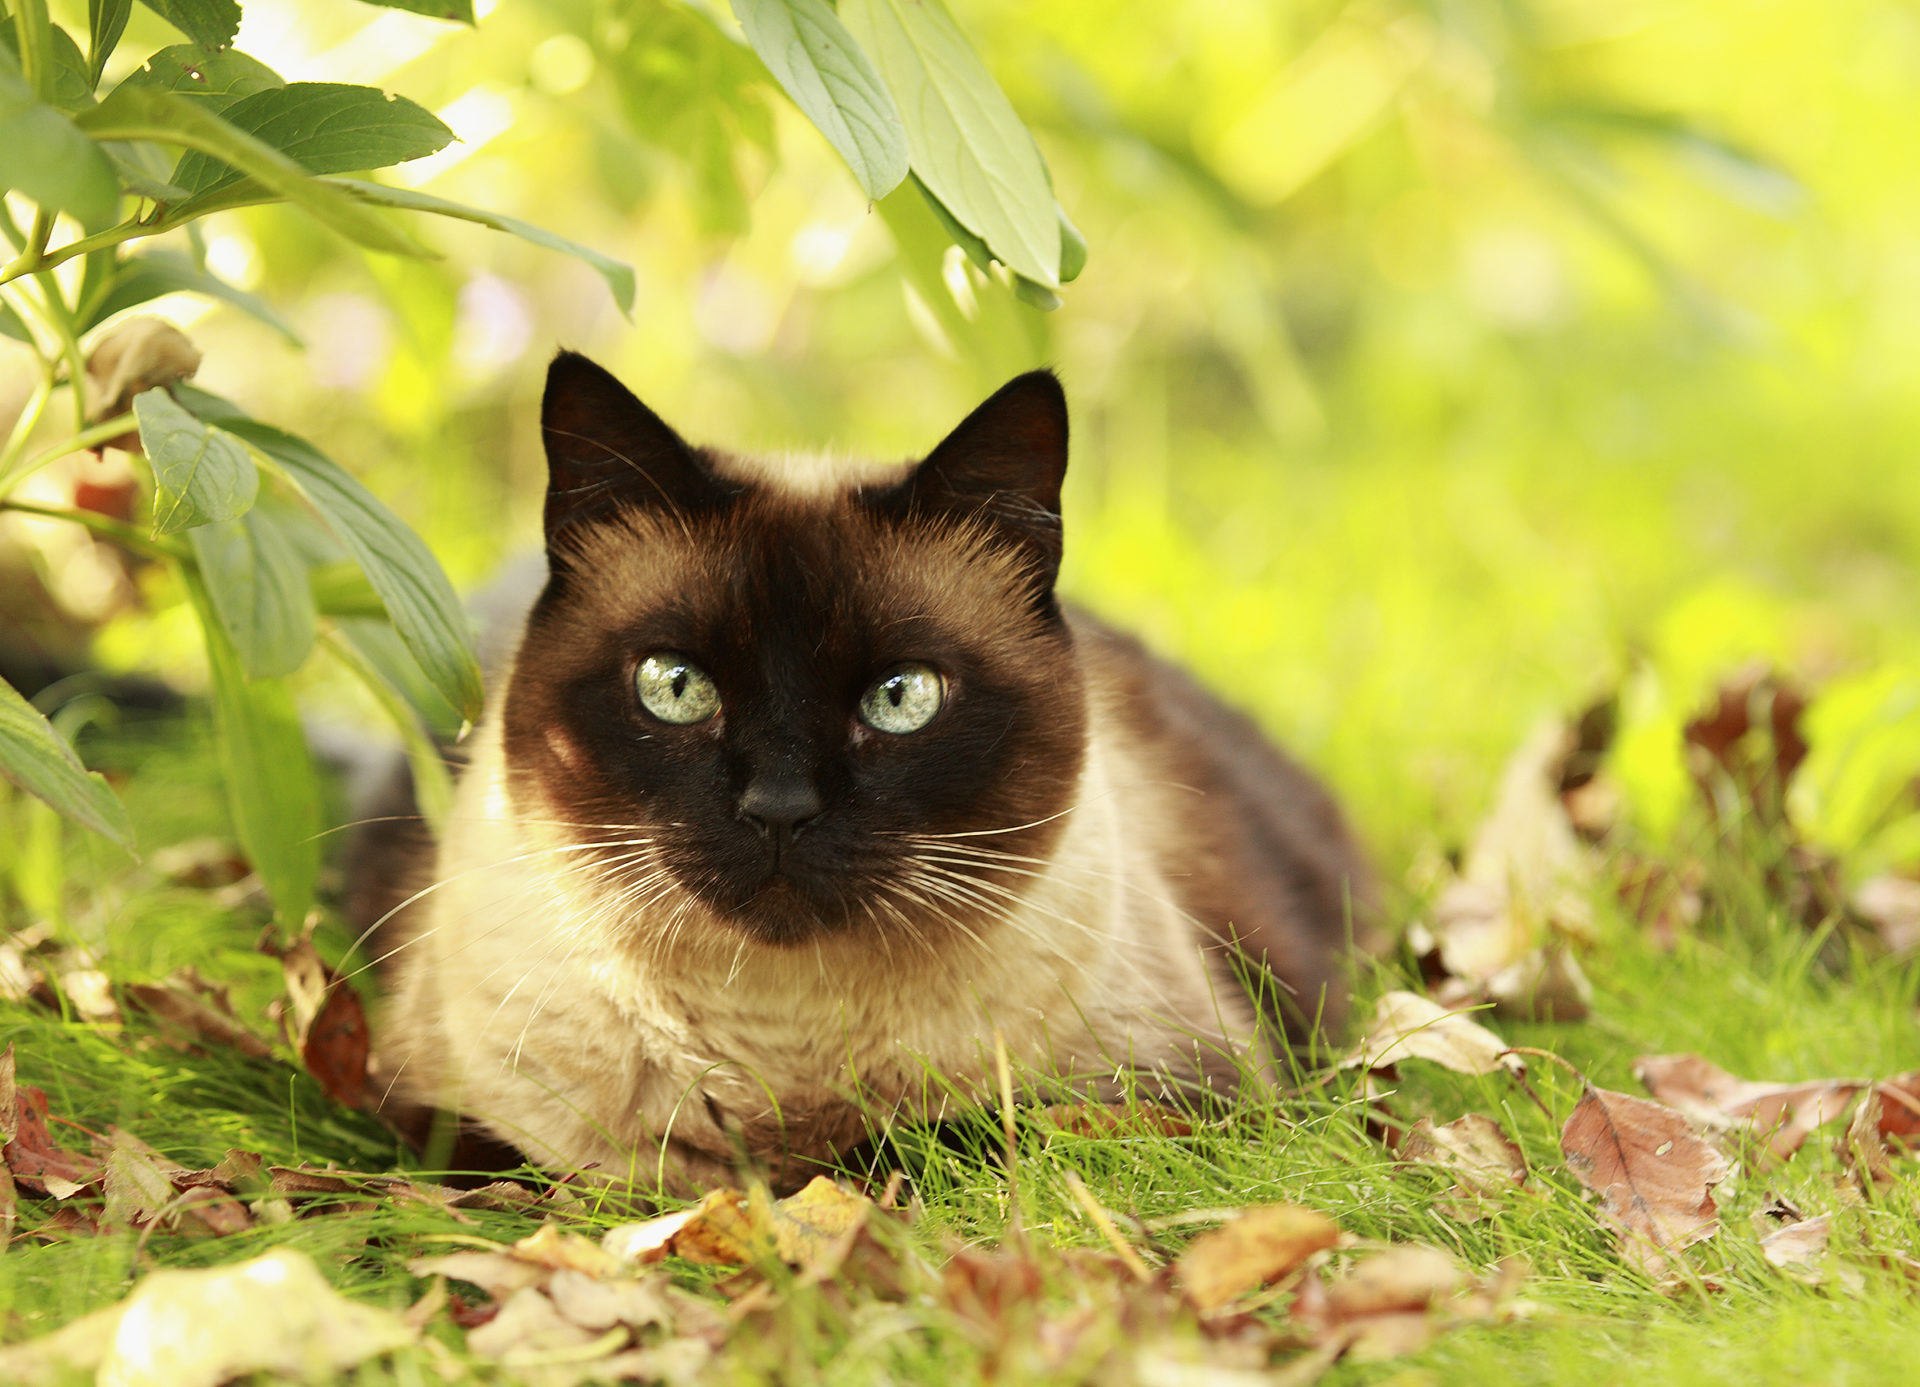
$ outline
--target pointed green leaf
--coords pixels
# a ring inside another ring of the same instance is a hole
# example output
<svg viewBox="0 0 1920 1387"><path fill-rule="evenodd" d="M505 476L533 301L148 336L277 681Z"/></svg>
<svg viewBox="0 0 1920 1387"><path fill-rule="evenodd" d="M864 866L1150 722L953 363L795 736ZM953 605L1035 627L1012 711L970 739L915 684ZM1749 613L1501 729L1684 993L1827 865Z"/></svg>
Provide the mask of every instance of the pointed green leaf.
<svg viewBox="0 0 1920 1387"><path fill-rule="evenodd" d="M229 190L221 206L283 198L292 202L337 232L374 250L415 256L428 254L410 237L338 190L312 179L303 168L280 151L233 126L195 101L172 92L123 84L98 105L75 121L97 141L146 141L209 154L249 176L244 197L238 185Z"/></svg>
<svg viewBox="0 0 1920 1387"><path fill-rule="evenodd" d="M165 19L193 42L211 49L221 49L229 46L238 32L241 16L238 0L143 0L147 7Z"/></svg>
<svg viewBox="0 0 1920 1387"><path fill-rule="evenodd" d="M332 83L296 83L258 90L227 105L220 114L223 121L287 155L310 173L327 174L381 168L433 154L452 140L454 135L438 118L406 98L386 95L376 88ZM171 180L196 195L195 202L212 202L216 193L242 180L243 172L205 153L191 152L183 157Z"/></svg>
<svg viewBox="0 0 1920 1387"><path fill-rule="evenodd" d="M60 26L51 26L46 32L42 57L45 64L45 81L36 85L44 89L44 102L70 113L94 104L93 85L86 59L73 39ZM12 23L0 19L0 48L17 61L19 54L18 35ZM18 70L9 63L8 71Z"/></svg>
<svg viewBox="0 0 1920 1387"><path fill-rule="evenodd" d="M9 304L0 301L0 334L18 341L31 345L33 341L32 334L18 314Z"/></svg>
<svg viewBox="0 0 1920 1387"><path fill-rule="evenodd" d="M1060 277L1062 283L1070 282L1078 277L1084 268L1088 257L1088 245L1084 235L1068 216L1064 208L1055 202L1056 213L1060 224L1062 245Z"/></svg>
<svg viewBox="0 0 1920 1387"><path fill-rule="evenodd" d="M131 12L132 0L89 0L89 60L88 69L91 83L97 84L104 70L107 60L119 42Z"/></svg>
<svg viewBox="0 0 1920 1387"><path fill-rule="evenodd" d="M134 837L124 808L102 776L86 771L67 740L10 685L0 680L0 775L65 815L131 851Z"/></svg>
<svg viewBox="0 0 1920 1387"><path fill-rule="evenodd" d="M327 179L327 184L378 206L427 212L455 219L468 221L510 234L535 245L576 257L596 270L602 277L624 315L631 316L635 293L635 273L629 265L529 223L420 192L352 179Z"/></svg>
<svg viewBox="0 0 1920 1387"><path fill-rule="evenodd" d="M267 508L258 505L236 520L196 527L188 532L208 595L246 675L255 680L291 674L304 663L315 641L317 617L304 563Z"/></svg>
<svg viewBox="0 0 1920 1387"><path fill-rule="evenodd" d="M370 4L396 9L473 26L476 22L472 0L367 0Z"/></svg>
<svg viewBox="0 0 1920 1387"><path fill-rule="evenodd" d="M1011 105L940 0L840 0L839 17L875 63L903 118L913 169L959 223L983 239L1009 269L1052 289L1060 284L1061 236L1050 184L1037 148Z"/></svg>
<svg viewBox="0 0 1920 1387"><path fill-rule="evenodd" d="M69 213L91 230L111 223L119 207L120 184L108 159L67 115L36 100L8 53L0 65L0 191L17 191L42 207Z"/></svg>
<svg viewBox="0 0 1920 1387"><path fill-rule="evenodd" d="M226 282L199 267L184 253L168 250L151 250L120 263L104 296L86 312L78 330L85 332L114 314L168 293L188 292L227 302L279 331L290 342L298 346L300 339L291 326L263 299Z"/></svg>
<svg viewBox="0 0 1920 1387"><path fill-rule="evenodd" d="M482 699L480 673L467 618L447 577L423 542L361 483L305 440L252 419L218 397L184 386L180 398L204 419L216 422L278 465L282 473L309 501L353 555L386 606L391 621L433 685L466 719L477 717Z"/></svg>
<svg viewBox="0 0 1920 1387"><path fill-rule="evenodd" d="M870 200L883 196L903 180L909 167L905 131L892 98L870 62L824 0L733 0L733 8L749 41L780 85L840 154Z"/></svg>
<svg viewBox="0 0 1920 1387"><path fill-rule="evenodd" d="M213 603L197 574L183 571L182 577L200 623L209 660L218 744L235 833L274 904L277 917L286 925L299 926L313 906L319 867L320 787L296 708L284 679L248 680Z"/></svg>
<svg viewBox="0 0 1920 1387"><path fill-rule="evenodd" d="M206 425L175 403L165 390L153 389L136 396L133 405L143 447L155 478L154 532L156 536L239 517L252 507L258 490L258 470L240 442L223 430Z"/></svg>
<svg viewBox="0 0 1920 1387"><path fill-rule="evenodd" d="M214 50L195 43L170 46L153 54L140 69L128 75L120 86L172 92L195 99L208 110L218 113L240 99L268 89L286 86L284 79L269 66L237 50Z"/></svg>
<svg viewBox="0 0 1920 1387"><path fill-rule="evenodd" d="M424 684L415 663L385 621L351 620L338 623L337 633L327 638L328 649L357 677L380 704L400 734L413 776L415 801L430 826L439 831L452 807L453 787L446 760L410 698L402 680L418 685ZM430 688L426 694L439 702ZM457 718L449 735L458 728Z"/></svg>

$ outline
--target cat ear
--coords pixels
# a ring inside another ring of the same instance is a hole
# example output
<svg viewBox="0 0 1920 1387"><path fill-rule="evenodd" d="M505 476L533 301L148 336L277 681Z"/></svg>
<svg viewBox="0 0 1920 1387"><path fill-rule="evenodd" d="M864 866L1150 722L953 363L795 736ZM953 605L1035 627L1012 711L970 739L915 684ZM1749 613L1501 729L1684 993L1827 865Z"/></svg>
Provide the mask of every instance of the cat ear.
<svg viewBox="0 0 1920 1387"><path fill-rule="evenodd" d="M545 505L545 533L549 551L567 530L625 508L687 512L711 509L725 503L737 490L715 477L699 454L607 371L581 354L562 350L550 366L542 404L542 433L549 466L549 482Z"/></svg>
<svg viewBox="0 0 1920 1387"><path fill-rule="evenodd" d="M1062 554L1061 489L1068 458L1068 412L1062 387L1051 371L1040 370L1016 377L978 407L895 489L889 499L921 512L971 515L985 520L999 533L1025 549L1035 560L1036 596L1049 605Z"/></svg>

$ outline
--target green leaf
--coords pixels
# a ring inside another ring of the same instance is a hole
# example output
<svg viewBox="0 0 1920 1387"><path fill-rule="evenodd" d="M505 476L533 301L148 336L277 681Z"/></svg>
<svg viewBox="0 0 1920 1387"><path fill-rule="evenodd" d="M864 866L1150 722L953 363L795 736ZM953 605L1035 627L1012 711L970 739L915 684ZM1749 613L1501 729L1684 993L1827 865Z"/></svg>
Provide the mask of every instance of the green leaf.
<svg viewBox="0 0 1920 1387"><path fill-rule="evenodd" d="M231 44L239 28L241 16L238 0L143 0L147 7L161 16L192 41L211 49L222 49Z"/></svg>
<svg viewBox="0 0 1920 1387"><path fill-rule="evenodd" d="M621 311L630 318L635 296L635 276L629 265L529 223L420 192L354 179L327 179L325 183L378 206L426 212L467 221L515 236L532 244L578 258L601 274Z"/></svg>
<svg viewBox="0 0 1920 1387"><path fill-rule="evenodd" d="M289 200L338 233L372 249L397 254L420 256L429 254L410 237L336 189L315 180L288 156L233 126L197 102L174 93L123 84L96 107L80 116L76 122L97 140L147 141L208 153L246 174L261 191L241 199L230 194L224 205L237 205L246 200L263 201L275 196Z"/></svg>
<svg viewBox="0 0 1920 1387"><path fill-rule="evenodd" d="M206 109L218 113L240 99L268 89L285 87L285 79L264 63L236 50L213 50L198 44L174 45L154 53L140 69L128 75L120 86L172 92L195 99Z"/></svg>
<svg viewBox="0 0 1920 1387"><path fill-rule="evenodd" d="M223 121L287 155L310 173L325 174L380 168L433 154L452 140L454 135L439 119L405 97L389 97L376 88L332 83L294 83L253 92L227 105L221 113ZM196 195L184 211L243 179L243 172L203 153L191 152L183 157L171 180Z"/></svg>
<svg viewBox="0 0 1920 1387"><path fill-rule="evenodd" d="M477 717L482 699L481 678L467 619L449 580L422 541L355 478L305 440L249 418L218 397L187 387L179 388L182 401L209 422L216 422L274 462L345 544L385 604L392 623L435 688L467 719Z"/></svg>
<svg viewBox="0 0 1920 1387"><path fill-rule="evenodd" d="M870 62L824 0L733 0L733 8L751 45L786 92L841 155L870 200L884 196L903 180L909 168L905 131L892 98Z"/></svg>
<svg viewBox="0 0 1920 1387"><path fill-rule="evenodd" d="M313 906L319 867L320 787L294 701L283 679L248 680L200 576L182 569L182 578L203 631L211 677L217 737L234 830L284 924L298 927Z"/></svg>
<svg viewBox="0 0 1920 1387"><path fill-rule="evenodd" d="M476 22L472 0L366 0L371 4L418 14L473 26Z"/></svg>
<svg viewBox="0 0 1920 1387"><path fill-rule="evenodd" d="M913 169L955 219L986 242L1009 269L1052 289L1060 285L1061 233L1047 172L1031 136L940 0L841 0L839 16L876 64L903 118Z"/></svg>
<svg viewBox="0 0 1920 1387"><path fill-rule="evenodd" d="M89 0L89 56L88 71L91 84L97 85L104 70L107 60L119 43L131 12L132 0Z"/></svg>
<svg viewBox="0 0 1920 1387"><path fill-rule="evenodd" d="M77 328L83 333L114 314L168 293L189 292L229 303L279 331L291 344L300 345L298 334L266 301L217 277L195 264L191 257L181 252L168 250L152 250L121 262L102 299L87 311Z"/></svg>
<svg viewBox="0 0 1920 1387"><path fill-rule="evenodd" d="M196 527L188 532L210 600L234 648L242 669L250 680L290 675L304 663L315 642L317 621L315 605L304 562L267 508L258 505L236 520Z"/></svg>
<svg viewBox="0 0 1920 1387"><path fill-rule="evenodd" d="M58 811L132 852L134 835L124 808L102 776L86 771L69 743L10 685L0 680L0 775Z"/></svg>
<svg viewBox="0 0 1920 1387"><path fill-rule="evenodd" d="M359 620L339 623L337 633L327 639L328 649L367 687L400 733L413 775L415 801L423 817L436 832L443 826L453 804L453 783L445 759L403 688L408 673L415 685L421 683L418 668L385 622ZM408 672L397 672L396 665Z"/></svg>
<svg viewBox="0 0 1920 1387"><path fill-rule="evenodd" d="M37 100L8 55L0 64L0 191L17 191L43 208L67 212L91 230L103 227L113 221L119 206L120 184L108 159L67 115Z"/></svg>
<svg viewBox="0 0 1920 1387"><path fill-rule="evenodd" d="M1084 235L1068 216L1064 208L1056 202L1055 207L1060 226L1062 244L1060 278L1062 283L1070 282L1077 278L1084 268L1088 257L1088 245Z"/></svg>
<svg viewBox="0 0 1920 1387"><path fill-rule="evenodd" d="M52 25L47 32L44 53L46 76L44 83L45 102L68 112L80 110L94 104L93 85L86 59L72 38L60 27ZM0 19L0 46L17 60L19 53L17 32L11 23Z"/></svg>
<svg viewBox="0 0 1920 1387"><path fill-rule="evenodd" d="M32 345L33 339L31 332L15 310L7 303L0 301L0 334L18 341Z"/></svg>
<svg viewBox="0 0 1920 1387"><path fill-rule="evenodd" d="M257 493L259 472L238 440L220 429L207 426L174 402L165 390L153 389L136 396L133 404L143 447L155 478L154 534L158 536L202 525L235 519L251 508Z"/></svg>

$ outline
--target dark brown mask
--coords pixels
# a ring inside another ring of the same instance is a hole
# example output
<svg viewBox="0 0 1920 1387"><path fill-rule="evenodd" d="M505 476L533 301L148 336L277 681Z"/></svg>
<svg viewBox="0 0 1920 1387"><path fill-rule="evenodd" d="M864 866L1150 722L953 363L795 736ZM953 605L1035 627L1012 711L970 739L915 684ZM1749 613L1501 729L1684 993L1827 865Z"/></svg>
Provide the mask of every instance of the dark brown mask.
<svg viewBox="0 0 1920 1387"><path fill-rule="evenodd" d="M1018 377L976 410L930 456L879 485L803 490L778 485L777 468L690 446L599 366L564 352L550 370L542 416L551 479L544 509L550 578L530 618L505 699L506 752L518 808L528 817L564 819L617 887L638 930L692 895L753 939L795 943L824 930L902 931L925 942L942 929L974 931L1010 899L1020 874L948 863L951 874L927 874L915 862L951 842L1043 861L1074 798L1088 725L1079 668L1053 592L1062 547L1059 496L1067 456L1067 410L1057 381L1044 371Z"/></svg>

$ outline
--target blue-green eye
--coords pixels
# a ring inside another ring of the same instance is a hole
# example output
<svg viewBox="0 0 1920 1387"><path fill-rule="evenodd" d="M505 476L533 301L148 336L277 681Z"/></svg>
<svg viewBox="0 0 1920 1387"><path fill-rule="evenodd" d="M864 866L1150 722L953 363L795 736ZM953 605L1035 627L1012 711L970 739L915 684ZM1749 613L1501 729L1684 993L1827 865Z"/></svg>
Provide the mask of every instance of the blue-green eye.
<svg viewBox="0 0 1920 1387"><path fill-rule="evenodd" d="M939 711L945 699L945 681L937 671L924 664L910 663L897 666L883 675L866 691L859 705L861 719L874 729L897 735L910 733L925 727Z"/></svg>
<svg viewBox="0 0 1920 1387"><path fill-rule="evenodd" d="M648 655L638 667L635 677L637 691L643 708L663 722L678 726L707 721L720 710L719 693L710 677L683 657L667 652Z"/></svg>

